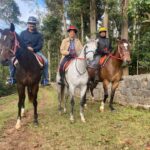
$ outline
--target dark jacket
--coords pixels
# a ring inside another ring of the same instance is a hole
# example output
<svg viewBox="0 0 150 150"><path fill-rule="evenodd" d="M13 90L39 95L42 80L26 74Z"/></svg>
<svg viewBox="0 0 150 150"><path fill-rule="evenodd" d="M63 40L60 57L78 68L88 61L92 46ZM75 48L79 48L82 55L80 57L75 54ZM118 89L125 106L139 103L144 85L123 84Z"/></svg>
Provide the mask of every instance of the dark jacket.
<svg viewBox="0 0 150 150"><path fill-rule="evenodd" d="M37 31L31 32L28 31L28 29L26 30L22 32L21 32L20 36L20 40L24 43L26 47L31 46L34 50L34 52L37 52L41 50L43 46L43 39L42 35L38 32Z"/></svg>
<svg viewBox="0 0 150 150"><path fill-rule="evenodd" d="M101 56L109 54L112 50L111 42L110 42L108 38L105 38L99 37L98 45L97 52L95 52L99 55L103 55Z"/></svg>

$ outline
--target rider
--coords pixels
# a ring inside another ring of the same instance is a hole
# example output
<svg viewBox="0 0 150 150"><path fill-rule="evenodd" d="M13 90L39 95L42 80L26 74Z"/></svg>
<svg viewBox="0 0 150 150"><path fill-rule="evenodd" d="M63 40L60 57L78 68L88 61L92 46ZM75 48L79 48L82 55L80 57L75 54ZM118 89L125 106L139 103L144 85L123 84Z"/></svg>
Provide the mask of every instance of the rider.
<svg viewBox="0 0 150 150"><path fill-rule="evenodd" d="M41 51L43 44L43 38L41 34L37 31L37 29L36 25L38 24L38 20L34 17L32 16L31 15L28 19L27 25L28 23L28 28L25 30L21 32L20 36L20 40L24 43L28 50L29 50L39 55L43 58L44 62L43 74L43 78L41 82L42 85L44 86L49 85L49 81L48 68L48 62L47 58L43 55ZM11 78L12 79L14 80L8 80L9 82L9 84L13 84L15 82L11 82L14 81L15 68L12 64L11 66L10 72Z"/></svg>
<svg viewBox="0 0 150 150"><path fill-rule="evenodd" d="M69 32L69 37L64 39L63 40L60 47L60 51L62 55L62 57L59 70L60 75L60 79L59 84L64 84L64 82L65 70L63 69L64 65L67 61L69 61L74 58L78 56L80 53L83 47L79 39L77 37L76 39L77 29L76 27L71 25L67 30L68 34Z"/></svg>
<svg viewBox="0 0 150 150"><path fill-rule="evenodd" d="M110 41L107 37L106 39L107 28L103 27L100 27L99 30L98 45L94 60L90 63L89 67L95 69L95 82L99 81L98 68L99 70L99 62L101 57L106 55L107 56L112 50L111 42Z"/></svg>

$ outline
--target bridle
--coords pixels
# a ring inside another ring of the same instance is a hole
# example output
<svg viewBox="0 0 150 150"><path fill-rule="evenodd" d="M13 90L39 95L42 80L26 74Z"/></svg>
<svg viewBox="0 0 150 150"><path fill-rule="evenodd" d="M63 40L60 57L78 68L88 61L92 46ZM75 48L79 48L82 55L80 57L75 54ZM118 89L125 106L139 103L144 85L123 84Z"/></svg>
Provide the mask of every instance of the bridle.
<svg viewBox="0 0 150 150"><path fill-rule="evenodd" d="M19 41L18 42L16 32L11 32L10 30L11 34L13 34L14 38L14 44L10 50L10 52L14 54L14 56L17 50L17 48L21 47L20 46Z"/></svg>
<svg viewBox="0 0 150 150"><path fill-rule="evenodd" d="M84 50L84 58L75 57L76 60L75 65L77 71L79 75L83 75L86 71L86 68L85 71L81 73L78 69L77 66L77 60L87 60L86 55L89 53L93 53L93 56L95 54L95 50L90 50L86 52L87 45L86 44L83 50Z"/></svg>
<svg viewBox="0 0 150 150"><path fill-rule="evenodd" d="M118 48L118 52L120 57L117 57L110 53L109 56L114 59L116 59L122 61L123 61L123 59L126 55L121 53L121 49L119 45L117 46ZM127 51L123 53L129 53Z"/></svg>

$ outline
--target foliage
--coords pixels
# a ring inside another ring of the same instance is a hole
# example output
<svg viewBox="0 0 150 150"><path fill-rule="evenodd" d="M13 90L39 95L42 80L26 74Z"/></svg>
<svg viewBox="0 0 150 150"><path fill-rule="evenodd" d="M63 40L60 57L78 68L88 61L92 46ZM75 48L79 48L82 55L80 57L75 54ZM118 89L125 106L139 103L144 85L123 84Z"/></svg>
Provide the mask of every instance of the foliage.
<svg viewBox="0 0 150 150"><path fill-rule="evenodd" d="M51 79L54 81L55 80L56 72L59 60L59 49L61 41L61 23L59 18L54 17L50 15L48 16L44 19L43 24L42 30L45 38L45 42L49 44L49 50L48 48L48 44L46 47L47 50L51 51L50 52L50 59Z"/></svg>
<svg viewBox="0 0 150 150"><path fill-rule="evenodd" d="M11 22L18 23L19 23L19 18L17 18L21 15L20 12L19 8L17 4L14 0L0 0L1 5L0 6L0 12L1 16L0 14L0 19L2 19L9 23Z"/></svg>

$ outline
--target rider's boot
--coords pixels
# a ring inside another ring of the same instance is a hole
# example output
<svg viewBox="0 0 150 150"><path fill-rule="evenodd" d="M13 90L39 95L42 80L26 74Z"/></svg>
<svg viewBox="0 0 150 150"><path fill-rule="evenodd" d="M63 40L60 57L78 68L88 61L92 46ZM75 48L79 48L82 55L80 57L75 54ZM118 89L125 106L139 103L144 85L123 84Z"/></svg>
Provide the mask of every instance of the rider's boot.
<svg viewBox="0 0 150 150"><path fill-rule="evenodd" d="M59 79L58 84L62 85L66 84L64 83L65 73L64 72L60 72L60 81Z"/></svg>

